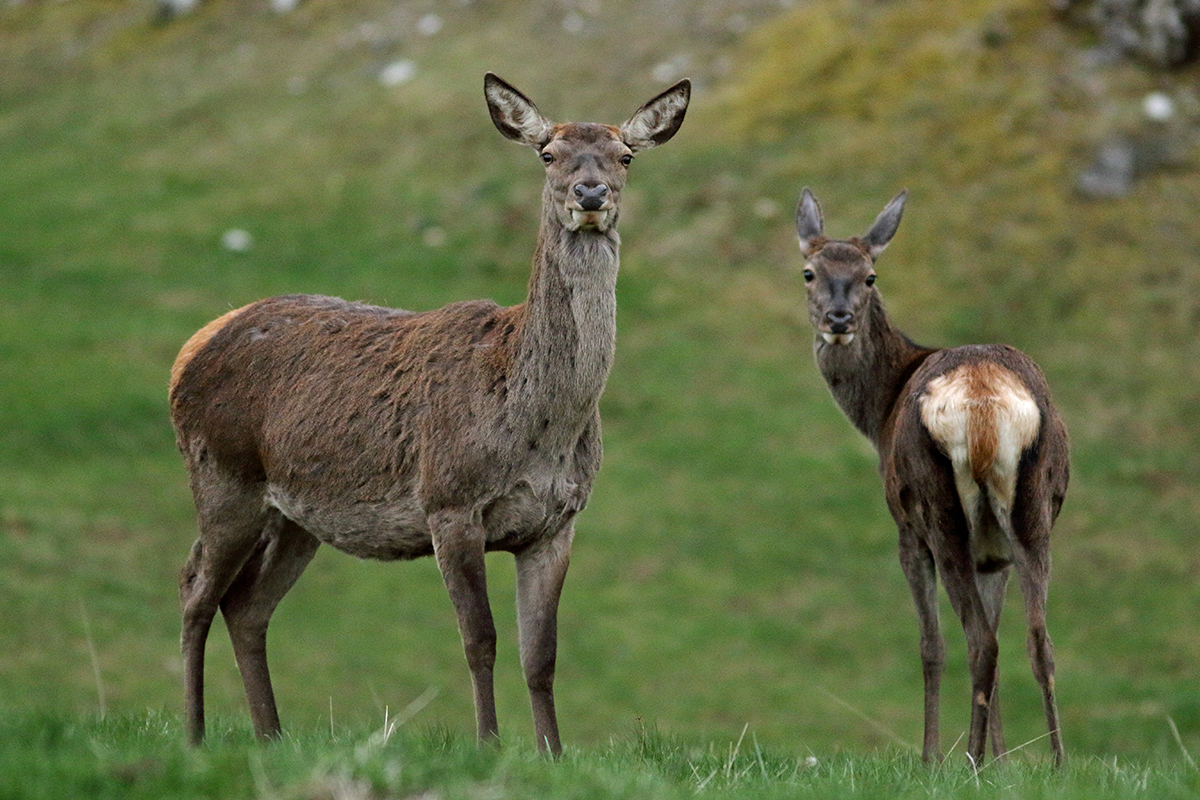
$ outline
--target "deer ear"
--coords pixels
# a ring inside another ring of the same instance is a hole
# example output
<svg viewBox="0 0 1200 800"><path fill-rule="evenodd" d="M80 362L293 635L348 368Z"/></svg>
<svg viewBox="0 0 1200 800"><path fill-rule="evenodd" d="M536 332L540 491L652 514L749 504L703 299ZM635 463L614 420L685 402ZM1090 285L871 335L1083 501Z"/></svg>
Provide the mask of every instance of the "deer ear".
<svg viewBox="0 0 1200 800"><path fill-rule="evenodd" d="M896 197L892 199L878 216L869 231L863 238L863 242L868 248L872 259L876 258L883 252L896 232L901 219L907 195L907 190L903 190Z"/></svg>
<svg viewBox="0 0 1200 800"><path fill-rule="evenodd" d="M823 235L823 216L819 203L808 187L804 187L796 212L796 225L801 253L807 260L812 254L812 246L815 239Z"/></svg>
<svg viewBox="0 0 1200 800"><path fill-rule="evenodd" d="M532 101L514 87L491 72L485 74L484 86L485 96L492 121L500 132L506 137L519 143L539 148L549 142L553 128L552 123L544 119Z"/></svg>
<svg viewBox="0 0 1200 800"><path fill-rule="evenodd" d="M626 145L635 152L662 144L672 138L682 124L690 100L691 84L689 80L684 79L646 103L628 120L620 126L622 138Z"/></svg>

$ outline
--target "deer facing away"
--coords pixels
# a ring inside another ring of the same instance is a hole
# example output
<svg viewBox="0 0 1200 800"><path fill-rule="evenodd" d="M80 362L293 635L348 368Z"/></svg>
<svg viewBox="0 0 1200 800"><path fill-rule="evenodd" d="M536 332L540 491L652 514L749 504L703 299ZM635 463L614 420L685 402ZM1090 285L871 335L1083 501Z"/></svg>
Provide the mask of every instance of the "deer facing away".
<svg viewBox="0 0 1200 800"><path fill-rule="evenodd" d="M1061 764L1063 753L1055 700L1053 652L1045 621L1050 564L1049 538L1068 484L1068 437L1042 372L1028 356L1006 345L982 345L935 349L919 347L891 325L875 285L875 261L896 233L907 193L894 197L864 236L841 240L824 237L821 207L806 187L799 202L796 220L807 292L808 317L816 333L814 347L817 364L840 408L877 449L888 506L899 531L899 557L917 608L925 689L923 759L939 760L938 706L944 647L938 624L936 583L939 575L967 638L972 690L972 709L967 751L975 766L981 765L988 733L997 757L1004 753L997 689L997 632L1009 571L1015 567L1029 619L1028 651L1042 695L1054 760Z"/></svg>
<svg viewBox="0 0 1200 800"><path fill-rule="evenodd" d="M585 505L602 454L598 405L613 359L621 193L633 154L670 140L683 121L691 93L686 79L653 98L622 125L548 122L526 96L490 72L483 83L491 119L505 137L535 149L546 170L542 212L527 300L509 308L487 301L458 302L423 314L307 295L272 297L230 312L205 326L184 345L171 371L170 410L197 507L199 534L180 576L187 726L193 744L204 736L203 670L206 638L218 608L226 620L257 735L275 737L281 732L266 659L266 630L273 611L324 542L357 557L392 560L434 555L455 610L473 685L478 736L485 741L499 735L492 687L496 634L486 592L485 551L508 551L516 556L519 652L530 695L538 747L561 752L553 695L557 607L573 540L573 518Z"/></svg>

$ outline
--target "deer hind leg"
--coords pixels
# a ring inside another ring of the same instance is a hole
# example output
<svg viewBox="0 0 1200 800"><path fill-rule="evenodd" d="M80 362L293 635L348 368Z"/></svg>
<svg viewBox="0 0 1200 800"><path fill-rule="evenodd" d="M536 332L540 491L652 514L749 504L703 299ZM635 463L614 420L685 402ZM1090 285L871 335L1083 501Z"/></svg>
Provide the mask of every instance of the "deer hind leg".
<svg viewBox="0 0 1200 800"><path fill-rule="evenodd" d="M967 524L976 590L983 606L984 616L994 637L998 638L1000 620L1002 613L1011 559L1010 544L994 514L994 502L988 488L976 483L968 468L955 464L956 488ZM988 735L992 742L993 756L1003 758L1006 752L999 702L998 659L988 706Z"/></svg>
<svg viewBox="0 0 1200 800"><path fill-rule="evenodd" d="M279 737L281 729L267 664L266 635L269 621L277 605L303 572L319 548L319 540L277 512L272 512L256 550L244 565L220 602L247 697L255 732L261 738Z"/></svg>
<svg viewBox="0 0 1200 800"><path fill-rule="evenodd" d="M1005 530L1013 545L1014 561L1025 604L1029 628L1027 647L1034 676L1041 690L1053 757L1056 765L1061 765L1064 758L1059 719L1054 691L1055 687L1053 645L1046 628L1046 610L1050 568L1048 546L1051 523L1048 509L1044 517L1033 522L1038 529L1022 539L1015 535L1011 523Z"/></svg>
<svg viewBox="0 0 1200 800"><path fill-rule="evenodd" d="M520 654L531 703L538 749L558 756L562 751L556 717L553 691L557 643L557 610L562 587L567 572L573 535L573 525L569 525L554 539L531 546L516 555L517 579L517 612Z"/></svg>
<svg viewBox="0 0 1200 800"><path fill-rule="evenodd" d="M913 537L901 533L900 561L914 599L920 627L920 647L924 684L924 734L922 758L927 763L941 760L939 736L939 710L940 684L944 666L944 643L939 628L937 601L937 583L934 559L928 548Z"/></svg>
<svg viewBox="0 0 1200 800"><path fill-rule="evenodd" d="M180 574L179 586L182 614L181 649L184 663L185 699L189 742L196 746L204 738L204 665L206 640L221 600L245 563L253 554L265 522L260 495L242 489L232 480L203 480L193 474L193 489L197 507L200 533Z"/></svg>
<svg viewBox="0 0 1200 800"><path fill-rule="evenodd" d="M498 740L498 727L494 696L494 668L496 652L496 633L487 593L485 565L485 533L478 515L470 510L450 509L437 512L429 517L436 560L456 612L466 658L473 682L478 738L482 741Z"/></svg>
<svg viewBox="0 0 1200 800"><path fill-rule="evenodd" d="M998 656L998 642L987 618L984 604L975 581L975 569L967 533L948 519L943 519L935 556L948 597L961 622L967 641L972 688L971 719L968 740L968 754L977 768L982 764L988 727L990 701L994 690Z"/></svg>
<svg viewBox="0 0 1200 800"><path fill-rule="evenodd" d="M1061 766L1064 756L1058 712L1054 692L1055 687L1053 645L1045 626L1046 579L1034 576L1027 581L1026 601L1030 628L1028 646L1033 671L1043 695L1043 702L1052 751L1056 766ZM1036 602L1030 604L1029 597L1037 597Z"/></svg>
<svg viewBox="0 0 1200 800"><path fill-rule="evenodd" d="M1007 566L992 572L977 572L976 577L976 584L989 625L994 634L998 637L1000 619L1006 592L1009 570ZM992 742L993 755L999 759L1004 758L1007 752L1004 740L999 700L999 679L997 666L989 708L989 725L988 732Z"/></svg>

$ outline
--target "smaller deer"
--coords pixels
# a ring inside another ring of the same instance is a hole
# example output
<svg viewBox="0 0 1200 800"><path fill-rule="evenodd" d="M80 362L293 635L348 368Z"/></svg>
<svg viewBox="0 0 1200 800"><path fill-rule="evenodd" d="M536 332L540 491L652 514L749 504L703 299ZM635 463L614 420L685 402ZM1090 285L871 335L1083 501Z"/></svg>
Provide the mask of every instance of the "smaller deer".
<svg viewBox="0 0 1200 800"><path fill-rule="evenodd" d="M508 308L478 299L417 313L304 294L269 298L228 313L205 326L184 345L171 371L170 411L196 504L200 532L180 575L187 726L192 744L204 736L204 660L206 639L217 610L224 616L258 736L275 737L281 729L267 666L266 633L270 617L323 542L362 559L404 560L433 555L455 610L473 685L478 737L484 741L499 736L492 685L497 638L486 587L485 551L507 551L516 556L519 653L529 691L539 749L561 752L553 692L557 609L574 537L574 517L585 506L601 457L599 404L615 351L620 200L633 154L668 141L682 124L691 94L685 79L650 100L623 124L552 123L523 93L490 72L483 87L491 119L504 137L532 148L545 168L541 220L526 301Z"/></svg>
<svg viewBox="0 0 1200 800"><path fill-rule="evenodd" d="M939 349L918 346L890 324L876 287L875 263L898 229L907 192L892 199L863 237L838 240L824 236L821 208L808 188L803 189L795 220L803 257L809 319L816 332L814 350L817 364L840 408L877 449L888 506L899 530L899 558L917 607L925 690L923 760L940 760L938 709L944 650L938 624L936 582L939 574L967 638L972 688L972 709L967 753L976 767L982 764L988 732L997 758L1004 754L997 685L997 632L1010 568L1015 566L1029 619L1028 649L1042 696L1055 764L1062 764L1063 752L1054 693L1053 651L1045 620L1050 565L1049 538L1068 485L1068 437L1042 372L1028 356L1007 345L976 345Z"/></svg>

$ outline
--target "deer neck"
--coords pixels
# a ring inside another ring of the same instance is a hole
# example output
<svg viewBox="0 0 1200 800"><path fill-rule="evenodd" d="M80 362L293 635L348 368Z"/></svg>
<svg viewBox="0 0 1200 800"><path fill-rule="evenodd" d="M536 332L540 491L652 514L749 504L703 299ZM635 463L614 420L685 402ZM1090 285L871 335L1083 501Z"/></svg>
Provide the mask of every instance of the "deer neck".
<svg viewBox="0 0 1200 800"><path fill-rule="evenodd" d="M518 390L543 420L540 406L551 406L558 411L552 418L575 417L591 419L605 384L614 359L616 331L616 284L619 262L619 237L612 226L606 232L569 230L558 220L550 206L545 203L526 304L523 332L515 369Z"/></svg>
<svg viewBox="0 0 1200 800"><path fill-rule="evenodd" d="M818 336L814 348L818 365L836 401L853 424L879 449L882 442L890 438L888 427L896 403L907 380L926 358L937 350L916 345L909 338L892 326L878 297L873 297L868 306L865 325L860 327L858 333L849 345L831 345Z"/></svg>

